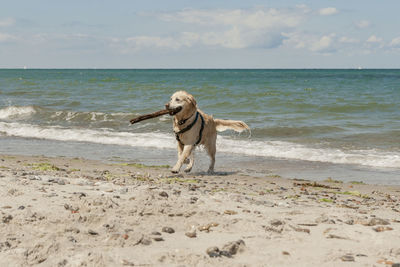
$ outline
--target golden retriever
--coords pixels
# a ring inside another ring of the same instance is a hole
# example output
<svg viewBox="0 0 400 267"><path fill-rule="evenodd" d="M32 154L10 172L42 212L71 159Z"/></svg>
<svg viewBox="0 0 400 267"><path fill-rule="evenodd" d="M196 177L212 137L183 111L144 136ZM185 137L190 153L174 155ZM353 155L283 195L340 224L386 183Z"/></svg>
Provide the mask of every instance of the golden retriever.
<svg viewBox="0 0 400 267"><path fill-rule="evenodd" d="M170 101L164 106L169 110L169 114L173 116L173 129L175 133L178 145L178 159L175 165L172 169L172 173L178 173L184 163L187 163L187 167L183 170L186 172L190 172L194 163L194 155L193 150L198 145L203 145L211 159L208 171L210 173L214 172L216 145L217 131L223 131L230 129L240 132L244 130L250 130L249 126L245 123L241 121L215 119L211 116L206 114L197 108L197 103L192 95L184 91L178 91L171 96Z"/></svg>

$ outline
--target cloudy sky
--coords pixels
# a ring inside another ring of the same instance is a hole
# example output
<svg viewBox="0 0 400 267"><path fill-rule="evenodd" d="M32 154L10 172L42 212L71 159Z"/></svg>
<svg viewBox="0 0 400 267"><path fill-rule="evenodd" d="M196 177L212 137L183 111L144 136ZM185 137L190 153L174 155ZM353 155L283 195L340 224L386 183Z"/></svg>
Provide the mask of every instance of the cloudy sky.
<svg viewBox="0 0 400 267"><path fill-rule="evenodd" d="M252 0L198 0L194 1L172 0L147 1L125 0L71 0L67 1L41 0L0 0L0 68L20 68L24 66L31 68L358 68L400 68L400 0L305 0L301 1L273 0L268 1Z"/></svg>

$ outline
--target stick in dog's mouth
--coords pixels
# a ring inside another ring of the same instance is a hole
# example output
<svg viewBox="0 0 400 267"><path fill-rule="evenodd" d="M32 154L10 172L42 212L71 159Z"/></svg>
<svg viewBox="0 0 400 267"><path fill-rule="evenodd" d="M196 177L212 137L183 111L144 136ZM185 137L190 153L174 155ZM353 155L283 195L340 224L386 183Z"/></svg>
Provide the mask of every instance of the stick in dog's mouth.
<svg viewBox="0 0 400 267"><path fill-rule="evenodd" d="M180 112L182 109L182 108L183 107L179 106L173 109L168 109L169 113L169 115L173 116Z"/></svg>

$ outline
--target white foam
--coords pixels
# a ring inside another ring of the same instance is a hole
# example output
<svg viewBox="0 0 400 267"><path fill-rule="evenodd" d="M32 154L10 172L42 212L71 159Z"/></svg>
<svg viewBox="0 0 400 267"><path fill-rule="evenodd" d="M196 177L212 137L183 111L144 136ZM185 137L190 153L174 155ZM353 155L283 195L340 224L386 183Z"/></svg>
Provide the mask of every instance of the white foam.
<svg viewBox="0 0 400 267"><path fill-rule="evenodd" d="M378 151L374 149L368 150L356 150L344 151L339 149L319 148L313 148L298 144L288 142L276 141L252 141L234 140L222 137L219 137L218 147L218 151L233 153L241 153L249 155L268 157L274 157L288 159L313 161L334 163L341 164L352 164L379 167L400 168L400 153L384 151Z"/></svg>
<svg viewBox="0 0 400 267"><path fill-rule="evenodd" d="M217 151L222 152L242 154L255 156L272 157L288 159L314 161L344 164L355 164L375 167L396 168L400 168L400 153L374 150L357 150L345 151L337 149L321 148L313 148L288 142L270 141L234 140L226 137L219 136L217 142L218 147ZM66 128L51 126L46 127L28 124L0 122L0 133L11 136L46 139L64 141L76 141L128 146L137 147L150 147L172 149L176 148L176 142L173 134L157 133L142 133L118 132L107 129L102 129Z"/></svg>
<svg viewBox="0 0 400 267"><path fill-rule="evenodd" d="M33 106L24 106L20 107L16 106L10 106L0 109L0 119L8 119L21 117L27 117L37 112Z"/></svg>
<svg viewBox="0 0 400 267"><path fill-rule="evenodd" d="M25 137L32 138L46 139L64 141L74 141L98 143L104 144L148 147L171 148L175 147L173 136L171 136L159 133L140 133L118 132L112 131L108 129L96 130L77 128L74 129L70 128L65 128L54 126L50 126L46 127L19 123L12 123L0 122L0 132L2 132L9 136Z"/></svg>

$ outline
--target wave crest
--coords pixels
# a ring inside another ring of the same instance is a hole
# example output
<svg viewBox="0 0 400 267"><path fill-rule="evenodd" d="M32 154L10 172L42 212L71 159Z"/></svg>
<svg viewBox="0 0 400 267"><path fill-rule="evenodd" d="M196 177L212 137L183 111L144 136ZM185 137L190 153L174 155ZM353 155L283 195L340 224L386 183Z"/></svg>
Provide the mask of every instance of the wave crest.
<svg viewBox="0 0 400 267"><path fill-rule="evenodd" d="M31 115L36 113L38 111L32 106L10 106L0 109L0 119L16 119L20 117L24 117L25 118L31 116Z"/></svg>
<svg viewBox="0 0 400 267"><path fill-rule="evenodd" d="M217 141L218 151L223 152L249 155L254 156L271 157L298 160L315 161L342 164L353 164L374 167L394 168L398 169L400 165L400 155L398 152L380 151L374 149L368 150L352 150L346 151L338 149L320 148L314 148L289 142L273 141L235 140L226 137L220 136ZM64 141L73 141L139 147L150 147L168 149L174 149L176 146L176 141L172 134L150 132L142 133L137 133L114 131L107 129L66 128L58 126L41 126L12 122L14 123L0 122L0 133L10 136L45 139Z"/></svg>

